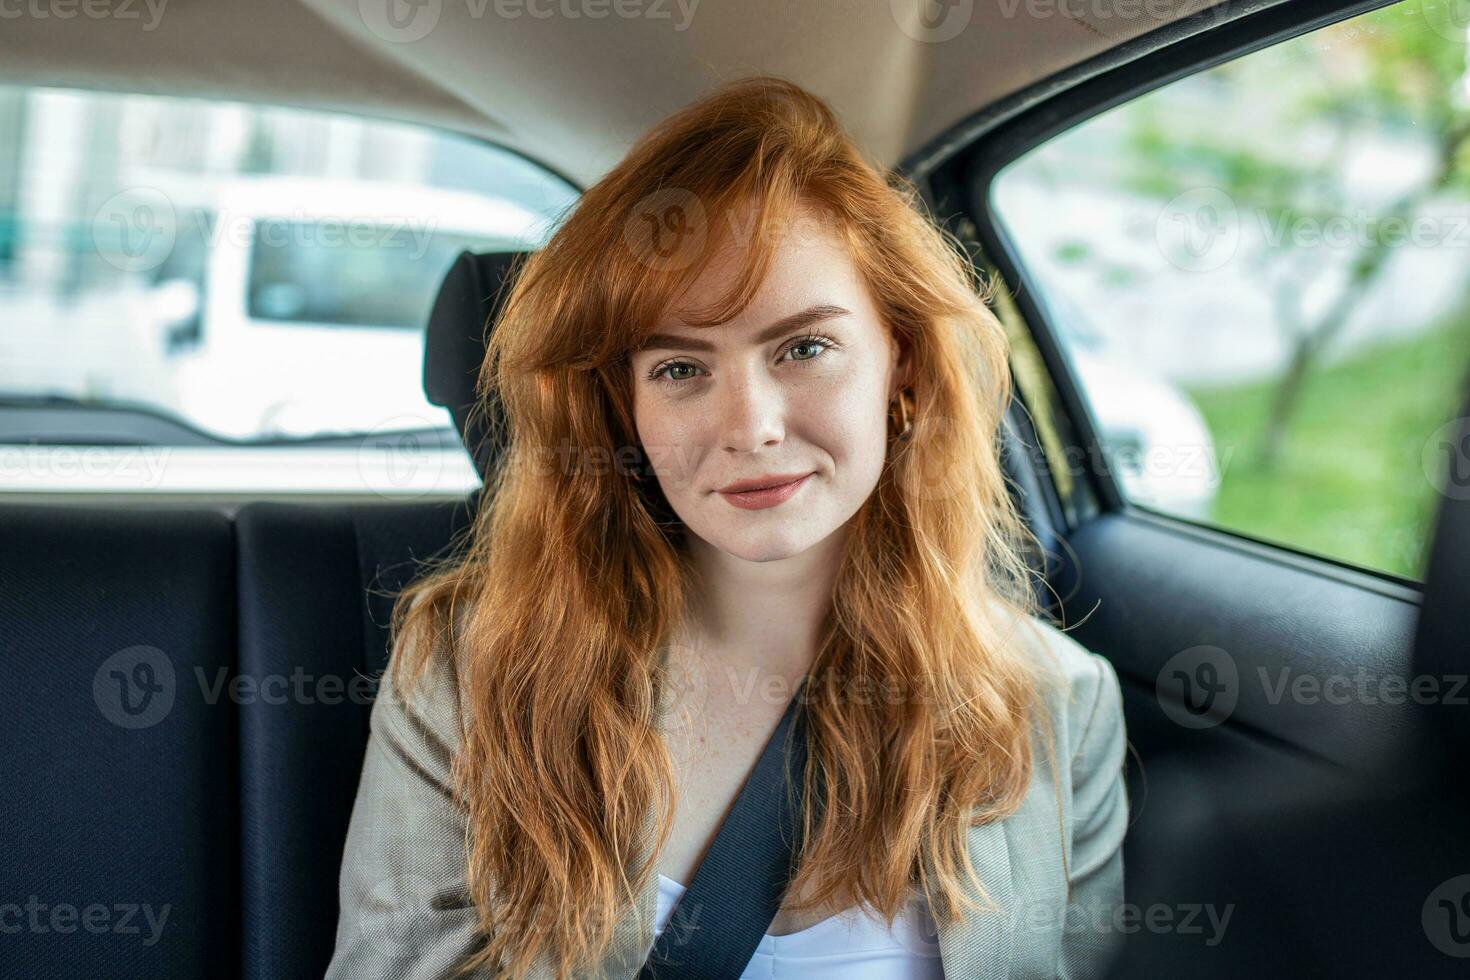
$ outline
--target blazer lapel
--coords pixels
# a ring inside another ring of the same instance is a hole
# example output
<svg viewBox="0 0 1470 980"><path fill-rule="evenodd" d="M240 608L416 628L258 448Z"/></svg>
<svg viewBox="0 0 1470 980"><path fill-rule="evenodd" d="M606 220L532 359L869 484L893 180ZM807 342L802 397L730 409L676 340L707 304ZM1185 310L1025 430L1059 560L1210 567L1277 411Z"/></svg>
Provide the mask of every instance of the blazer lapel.
<svg viewBox="0 0 1470 980"><path fill-rule="evenodd" d="M990 900L986 908L965 912L961 921L949 928L939 924L938 935L941 958L946 976L1003 980L1009 976L1013 954L1012 932L1007 921L1013 914L1014 885L1005 820L990 822L971 829L969 840L969 856Z"/></svg>
<svg viewBox="0 0 1470 980"><path fill-rule="evenodd" d="M655 940L654 929L657 910L658 876L654 872L637 896L636 910L638 915L628 914L620 916L615 924L613 939L602 961L598 975L606 980L635 980L651 952ZM651 854L657 814L655 806L649 806L645 812L639 848L633 868Z"/></svg>

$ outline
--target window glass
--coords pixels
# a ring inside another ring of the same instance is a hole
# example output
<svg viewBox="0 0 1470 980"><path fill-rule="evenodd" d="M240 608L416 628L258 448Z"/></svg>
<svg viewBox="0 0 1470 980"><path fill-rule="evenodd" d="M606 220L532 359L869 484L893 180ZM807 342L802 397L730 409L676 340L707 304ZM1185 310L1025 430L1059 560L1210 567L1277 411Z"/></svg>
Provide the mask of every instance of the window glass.
<svg viewBox="0 0 1470 980"><path fill-rule="evenodd" d="M462 248L485 251L505 245L492 239L427 231L414 232L385 225L367 225L357 229L356 241L322 245L315 225L303 221L270 219L256 224L251 247L246 316L253 322L308 323L321 326L379 326L420 331L440 283L420 275L423 267L447 270Z"/></svg>
<svg viewBox="0 0 1470 980"><path fill-rule="evenodd" d="M415 473L438 472L436 488L457 493L478 482L443 409L427 402L422 390L423 331L439 284L460 250L530 250L544 243L577 198L568 183L510 151L425 128L337 114L205 100L0 85L0 490L130 489L268 489L356 491L405 490L390 478L394 461L367 458L382 441L411 435ZM151 482L130 483L115 455L125 447L176 447ZM58 445L72 454L99 446L99 477L60 466ZM227 473L204 473L212 461L228 462ZM341 456L311 464L307 452ZM435 451L450 454L426 467L421 465Z"/></svg>
<svg viewBox="0 0 1470 980"><path fill-rule="evenodd" d="M1064 347L1100 430L1103 451L1132 503L1401 576L1421 579L1430 527L1440 492L1464 492L1470 449L1449 442L1470 364L1470 83L1465 25L1418 3L1390 6L1285 42L1165 86L1051 138L1005 168L990 188L992 206Z"/></svg>

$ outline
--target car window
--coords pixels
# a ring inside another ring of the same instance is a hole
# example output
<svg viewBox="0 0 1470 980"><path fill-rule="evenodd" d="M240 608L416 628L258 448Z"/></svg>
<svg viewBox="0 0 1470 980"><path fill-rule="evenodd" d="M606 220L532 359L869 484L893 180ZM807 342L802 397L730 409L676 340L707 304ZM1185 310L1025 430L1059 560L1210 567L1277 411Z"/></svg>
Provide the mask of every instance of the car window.
<svg viewBox="0 0 1470 980"><path fill-rule="evenodd" d="M543 244L576 200L575 187L510 150L426 128L345 115L231 102L0 85L0 139L10 164L0 176L0 491L313 492L459 495L479 482L444 410L425 400L421 378L425 324L439 286L459 251L529 250Z"/></svg>
<svg viewBox="0 0 1470 980"><path fill-rule="evenodd" d="M413 330L423 329L425 312L432 305L439 283L418 273L424 268L447 269L462 248L484 251L499 244L492 239L469 240L464 236L429 231L417 235L386 225L365 225L359 229L359 240L325 248L313 239L314 225L302 221L272 219L257 223L251 247L246 297L246 317L253 322L265 321L333 326L375 326Z"/></svg>
<svg viewBox="0 0 1470 980"><path fill-rule="evenodd" d="M1055 135L1005 167L989 187L989 202L1063 348L1099 429L1102 448L1130 503L1407 578L1420 579L1438 492L1470 493L1470 448L1450 444L1470 356L1470 89L1466 27L1424 5L1390 6L1275 45L1159 88Z"/></svg>

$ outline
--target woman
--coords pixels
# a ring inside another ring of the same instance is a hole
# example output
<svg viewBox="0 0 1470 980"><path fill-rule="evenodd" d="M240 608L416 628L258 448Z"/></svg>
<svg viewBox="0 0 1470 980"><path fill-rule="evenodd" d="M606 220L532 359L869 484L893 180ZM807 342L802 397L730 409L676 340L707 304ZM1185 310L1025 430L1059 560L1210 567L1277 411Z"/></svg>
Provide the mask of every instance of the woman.
<svg viewBox="0 0 1470 980"><path fill-rule="evenodd" d="M383 679L341 875L341 917L330 977L634 977L799 684L811 735L800 868L746 976L930 977L1100 975L1112 953L1111 911L1122 899L1124 729L1117 678L1108 663L1036 616L1025 533L999 466L998 431L1010 393L1005 334L976 291L961 253L923 216L913 189L866 164L821 100L768 76L732 84L655 126L580 202L548 245L525 261L491 336L481 377L482 408L498 400L509 448L488 486L465 556L414 583L395 607L393 663Z"/></svg>

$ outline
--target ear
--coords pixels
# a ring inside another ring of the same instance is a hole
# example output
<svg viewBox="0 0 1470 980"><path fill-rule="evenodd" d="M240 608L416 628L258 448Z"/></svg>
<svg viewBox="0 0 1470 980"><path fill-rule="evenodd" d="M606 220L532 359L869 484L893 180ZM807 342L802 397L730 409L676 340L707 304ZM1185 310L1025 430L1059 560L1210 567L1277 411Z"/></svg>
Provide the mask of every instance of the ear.
<svg viewBox="0 0 1470 980"><path fill-rule="evenodd" d="M895 400L901 390L909 385L911 381L910 374L912 369L911 360L911 353L908 345L894 336L891 343L891 378L889 400Z"/></svg>

